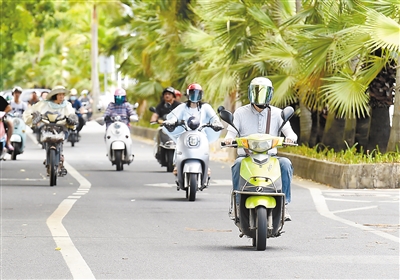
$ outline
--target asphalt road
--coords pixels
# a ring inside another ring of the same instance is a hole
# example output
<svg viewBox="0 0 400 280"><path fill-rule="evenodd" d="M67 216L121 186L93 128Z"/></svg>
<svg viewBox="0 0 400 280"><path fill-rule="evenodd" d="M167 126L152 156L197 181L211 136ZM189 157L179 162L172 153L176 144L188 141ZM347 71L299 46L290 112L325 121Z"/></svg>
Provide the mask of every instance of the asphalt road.
<svg viewBox="0 0 400 280"><path fill-rule="evenodd" d="M81 141L73 147L66 142L64 150L69 175L58 179L58 185L50 188L43 164L44 152L29 136L25 153L13 161L9 160L0 162L1 174L1 279L399 279L399 190L338 190L297 178L293 181L292 202L288 207L293 221L285 223L285 233L279 238L268 239L266 251L255 251L249 238L239 238L239 232L228 216L230 185L230 163L213 161L211 186L198 194L195 202L187 202L184 192L176 190L173 175L169 173L153 158L151 141L135 138L133 145L135 161L118 173L107 159L103 140L104 128L91 121L83 128Z"/></svg>

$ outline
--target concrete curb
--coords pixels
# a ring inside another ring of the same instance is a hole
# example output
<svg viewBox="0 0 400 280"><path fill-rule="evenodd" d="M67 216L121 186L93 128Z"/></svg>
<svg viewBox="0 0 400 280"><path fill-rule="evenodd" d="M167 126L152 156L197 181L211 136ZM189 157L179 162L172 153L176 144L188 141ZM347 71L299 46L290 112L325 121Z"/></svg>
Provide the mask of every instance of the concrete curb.
<svg viewBox="0 0 400 280"><path fill-rule="evenodd" d="M339 164L305 157L287 153L279 152L279 155L289 158L292 162L294 170L294 175L300 177L300 180L310 180L336 188L343 189L375 189L400 188L400 163L374 164ZM210 159L218 161L233 163L236 157L236 149L221 149L218 141L210 144ZM132 126L132 134L146 139L153 139L158 131L155 129Z"/></svg>

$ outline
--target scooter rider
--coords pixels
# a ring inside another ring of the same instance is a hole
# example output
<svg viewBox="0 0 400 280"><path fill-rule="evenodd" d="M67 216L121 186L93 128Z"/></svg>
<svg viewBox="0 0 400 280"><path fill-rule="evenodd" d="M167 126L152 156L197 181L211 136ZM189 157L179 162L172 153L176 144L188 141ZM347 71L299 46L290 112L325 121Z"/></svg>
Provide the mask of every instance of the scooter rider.
<svg viewBox="0 0 400 280"><path fill-rule="evenodd" d="M177 91L172 87L168 87L163 90L162 94L162 98L161 102L157 105L155 114L154 112L150 119L150 123L154 123L157 122L162 123L164 118L174 109L179 105L182 103L175 100L176 96L175 92ZM160 141L161 141L159 133L157 133L156 138L157 145L157 149L156 158L159 159L160 155Z"/></svg>
<svg viewBox="0 0 400 280"><path fill-rule="evenodd" d="M7 134L6 145L7 150L9 151L13 151L14 149L15 148L11 145L10 140L13 133L13 125L12 121L8 120L5 117L3 124ZM0 96L0 111L2 111L6 113L10 112L12 109L12 107L11 106L3 96Z"/></svg>
<svg viewBox="0 0 400 280"><path fill-rule="evenodd" d="M22 88L18 86L16 87L14 87L12 91L13 98L10 103L10 104L12 108L12 113L20 112L22 114L28 107L26 103L24 101L20 100L20 97L22 92Z"/></svg>
<svg viewBox="0 0 400 280"><path fill-rule="evenodd" d="M270 105L274 90L272 83L268 78L262 77L257 77L252 80L248 88L248 98L251 103L238 108L234 113L234 124L242 137L257 133L266 133L269 129L269 134L273 136L279 136L278 131L281 119L281 109ZM291 182L293 174L293 169L290 159L283 157L277 157L280 163L282 183L282 190L285 195L286 200L286 204L291 203ZM245 154L242 149L238 149L238 155L232 167L232 174L233 190L239 190L240 170L240 166ZM282 131L286 137L285 142L297 142L297 136L288 122L283 126ZM230 125L227 129L228 131L224 141L227 145L231 144L238 132ZM285 214L285 220L290 222L291 218L286 209ZM270 150L269 154L276 156L277 152L276 148Z"/></svg>
<svg viewBox="0 0 400 280"><path fill-rule="evenodd" d="M67 117L66 121L68 125L78 125L78 118L75 113L75 111L70 103L64 99L66 94L70 92L63 86L55 86L46 97L46 99L38 102L26 110L23 115L23 118L26 124L30 126L35 125L41 120L41 114L45 113L48 111L56 111ZM61 151L61 163L60 170L65 169L64 164L64 158L63 151Z"/></svg>
<svg viewBox="0 0 400 280"><path fill-rule="evenodd" d="M208 123L212 118L212 124L213 128L207 127L202 130L206 133L210 143L217 140L219 136L219 133L215 133L215 131L219 131L224 128L213 108L208 104L201 101L203 96L203 91L201 86L197 83L193 83L188 86L187 91L187 97L188 99L186 103L182 103L167 115L167 119L164 123L165 132L170 135L172 139L176 142L180 134L186 131L181 127L176 127L175 129L175 124L180 121L183 120L187 121L190 117L194 116L200 120L200 125ZM176 175L176 168L174 168L173 174Z"/></svg>
<svg viewBox="0 0 400 280"><path fill-rule="evenodd" d="M83 127L85 123L85 121L82 116L81 111L82 104L81 103L78 99L77 95L77 91L74 87L70 92L70 96L68 100L72 105L73 109L74 108L79 121L79 123L76 129L79 137L79 133Z"/></svg>
<svg viewBox="0 0 400 280"><path fill-rule="evenodd" d="M126 101L126 91L122 88L117 88L114 93L114 102L109 103L107 107L103 116L106 124L106 130L112 122L111 117L119 116L121 117L121 121L127 125L129 128L130 126L130 116L135 115L136 115L136 113L133 109L131 104L128 104L130 103Z"/></svg>
<svg viewBox="0 0 400 280"><path fill-rule="evenodd" d="M156 112L151 115L150 122L152 123L156 122L161 118L162 118L168 114L179 105L182 103L177 101L176 102L176 98L175 89L172 87L168 87L163 90L162 95L162 99L160 103L156 106Z"/></svg>

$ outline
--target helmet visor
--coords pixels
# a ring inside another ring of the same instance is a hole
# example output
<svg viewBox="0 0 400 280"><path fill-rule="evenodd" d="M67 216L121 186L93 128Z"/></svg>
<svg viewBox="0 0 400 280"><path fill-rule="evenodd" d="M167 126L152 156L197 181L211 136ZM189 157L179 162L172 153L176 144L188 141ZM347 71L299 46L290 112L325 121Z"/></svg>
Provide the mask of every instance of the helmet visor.
<svg viewBox="0 0 400 280"><path fill-rule="evenodd" d="M251 103L258 105L262 105L269 104L272 98L273 92L273 87L269 86L261 85L250 85L249 88L249 99Z"/></svg>
<svg viewBox="0 0 400 280"><path fill-rule="evenodd" d="M199 102L202 98L203 91L198 89L192 89L188 90L188 99L192 102Z"/></svg>
<svg viewBox="0 0 400 280"><path fill-rule="evenodd" d="M115 102L115 104L119 105L123 104L126 100L126 97L124 96L114 96Z"/></svg>

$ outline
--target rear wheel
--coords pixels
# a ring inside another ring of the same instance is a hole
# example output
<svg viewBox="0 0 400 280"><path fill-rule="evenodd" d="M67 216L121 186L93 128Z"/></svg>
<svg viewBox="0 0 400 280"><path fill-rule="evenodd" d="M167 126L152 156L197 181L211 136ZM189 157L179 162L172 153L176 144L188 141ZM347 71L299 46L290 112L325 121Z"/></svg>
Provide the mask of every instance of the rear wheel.
<svg viewBox="0 0 400 280"><path fill-rule="evenodd" d="M189 201L195 201L196 197L197 187L197 182L198 174L193 173L189 173L191 174L188 174L189 180L189 185L187 189L188 193L187 192L187 197Z"/></svg>
<svg viewBox="0 0 400 280"><path fill-rule="evenodd" d="M260 206L256 208L256 232L255 245L257 250L259 251L263 251L266 249L267 239L267 209L264 207Z"/></svg>
<svg viewBox="0 0 400 280"><path fill-rule="evenodd" d="M20 152L21 143L17 142L13 142L11 143L14 149L11 154L11 158L12 160L16 160L17 156Z"/></svg>
<svg viewBox="0 0 400 280"><path fill-rule="evenodd" d="M167 172L172 172L174 167L173 164L174 150L167 150L166 153L166 157L165 155L166 160Z"/></svg>
<svg viewBox="0 0 400 280"><path fill-rule="evenodd" d="M71 132L70 137L71 146L74 147L75 143L77 140L76 134L75 132Z"/></svg>
<svg viewBox="0 0 400 280"><path fill-rule="evenodd" d="M57 174L58 164L56 154L56 150L51 149L49 155L49 161L48 163L49 167L50 185L51 186L55 186L57 183Z"/></svg>
<svg viewBox="0 0 400 280"><path fill-rule="evenodd" d="M122 155L122 150L116 150L114 151L115 155L115 160L116 170L119 171L123 170Z"/></svg>

